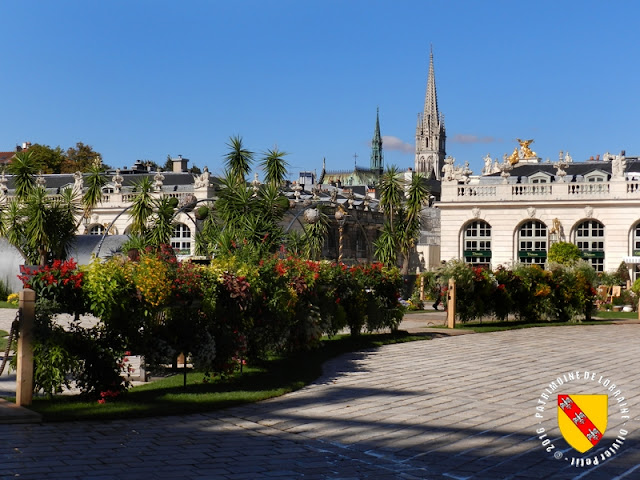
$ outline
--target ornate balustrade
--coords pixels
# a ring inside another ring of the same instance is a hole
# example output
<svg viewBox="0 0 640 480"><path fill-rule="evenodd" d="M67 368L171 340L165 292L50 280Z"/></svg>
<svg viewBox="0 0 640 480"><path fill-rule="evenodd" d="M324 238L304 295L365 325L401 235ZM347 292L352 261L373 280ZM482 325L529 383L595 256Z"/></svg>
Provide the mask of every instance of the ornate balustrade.
<svg viewBox="0 0 640 480"><path fill-rule="evenodd" d="M502 183L490 184L469 184L465 185L443 182L442 187L441 203L458 202L476 202L480 203L491 202L547 201L555 201L583 199L605 200L623 198L640 199L640 181L628 181L552 183L540 183L506 184Z"/></svg>

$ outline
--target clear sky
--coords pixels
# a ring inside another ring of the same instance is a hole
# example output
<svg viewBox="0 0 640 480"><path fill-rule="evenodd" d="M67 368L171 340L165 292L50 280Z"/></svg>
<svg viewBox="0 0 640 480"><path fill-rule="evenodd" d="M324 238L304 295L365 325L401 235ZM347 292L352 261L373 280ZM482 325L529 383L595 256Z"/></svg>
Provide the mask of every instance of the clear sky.
<svg viewBox="0 0 640 480"><path fill-rule="evenodd" d="M287 152L292 180L300 169L320 171L323 157L329 169L351 169L353 165L368 166L376 112L379 106L385 165L413 166L416 117L423 108L431 45L433 49L439 106L447 121L447 153L479 173L484 154L500 159L517 145L516 138L536 139L530 147L544 159L557 160L559 150L569 151L576 162L606 152L640 155L640 28L640 4L629 1L554 1L298 0L108 0L3 0L0 4L2 31L0 90L0 151L10 151L24 141L68 148L79 141L92 145L114 167L131 166L138 158L163 164L167 156L183 155L197 165L221 174L229 136L241 134L247 147L259 153L275 146Z"/></svg>

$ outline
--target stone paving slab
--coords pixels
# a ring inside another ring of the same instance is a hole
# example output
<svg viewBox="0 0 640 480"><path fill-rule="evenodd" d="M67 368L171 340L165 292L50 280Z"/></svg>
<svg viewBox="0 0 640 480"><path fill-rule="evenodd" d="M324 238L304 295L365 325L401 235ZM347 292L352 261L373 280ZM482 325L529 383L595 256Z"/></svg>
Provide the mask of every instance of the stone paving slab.
<svg viewBox="0 0 640 480"><path fill-rule="evenodd" d="M637 428L640 397L640 366L639 325L604 325L600 326L541 328L439 338L429 341L385 346L377 350L348 354L328 363L324 375L311 385L291 394L259 403L206 414L123 421L17 425L0 425L0 478L124 479L153 478L216 479L341 479L629 479L640 478L640 433ZM572 467L569 460L583 457L565 443L558 430L553 395L548 406L537 402L551 383L571 372L595 372L595 380L568 380L555 394L609 393L609 424L602 441L590 453L590 457L604 452L624 427L628 431L623 444L611 458L594 467ZM622 419L617 400L598 380L614 382L625 398L631 419ZM536 434L536 428L545 428L561 460L546 452ZM536 406L543 408L543 419L535 418Z"/></svg>

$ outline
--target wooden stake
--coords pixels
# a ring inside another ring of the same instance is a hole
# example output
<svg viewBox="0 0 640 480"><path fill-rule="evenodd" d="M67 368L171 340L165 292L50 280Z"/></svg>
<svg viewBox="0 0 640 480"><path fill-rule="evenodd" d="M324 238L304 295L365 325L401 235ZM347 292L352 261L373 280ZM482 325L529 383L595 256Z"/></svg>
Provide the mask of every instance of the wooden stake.
<svg viewBox="0 0 640 480"><path fill-rule="evenodd" d="M17 372L16 395L16 405L23 406L31 405L33 397L33 328L35 316L35 291L28 289L23 289L19 294L19 307L22 312L20 321L18 346L17 351Z"/></svg>
<svg viewBox="0 0 640 480"><path fill-rule="evenodd" d="M449 280L447 295L447 326L452 329L455 328L456 304L456 284L455 279L451 278Z"/></svg>

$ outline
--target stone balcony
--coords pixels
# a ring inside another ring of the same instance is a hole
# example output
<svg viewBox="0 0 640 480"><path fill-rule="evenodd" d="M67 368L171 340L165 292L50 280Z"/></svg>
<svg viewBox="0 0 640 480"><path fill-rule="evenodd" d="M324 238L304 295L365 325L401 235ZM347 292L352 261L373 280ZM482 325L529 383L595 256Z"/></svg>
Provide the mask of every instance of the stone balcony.
<svg viewBox="0 0 640 480"><path fill-rule="evenodd" d="M471 183L464 185L451 182L443 182L442 186L440 206L449 203L472 203L476 204L501 202L536 202L583 201L587 200L591 202L596 201L640 199L640 181L627 181L623 179L606 182L583 182L525 183L519 184L511 183L475 184Z"/></svg>

